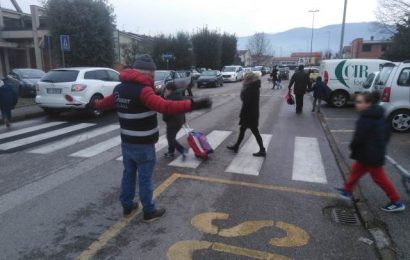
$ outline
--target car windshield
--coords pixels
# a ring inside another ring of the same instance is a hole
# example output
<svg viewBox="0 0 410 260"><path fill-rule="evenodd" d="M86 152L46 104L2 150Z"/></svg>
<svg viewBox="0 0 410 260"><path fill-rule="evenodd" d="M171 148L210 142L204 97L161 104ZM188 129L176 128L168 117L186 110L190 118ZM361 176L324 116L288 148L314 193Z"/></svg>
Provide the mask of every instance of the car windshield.
<svg viewBox="0 0 410 260"><path fill-rule="evenodd" d="M255 67L251 69L253 70L251 71L262 71L262 67Z"/></svg>
<svg viewBox="0 0 410 260"><path fill-rule="evenodd" d="M165 79L169 74L169 72L163 71L156 71L155 74L155 81L161 81Z"/></svg>
<svg viewBox="0 0 410 260"><path fill-rule="evenodd" d="M216 76L217 74L217 72L215 71L205 71L200 75L203 76Z"/></svg>
<svg viewBox="0 0 410 260"><path fill-rule="evenodd" d="M223 72L235 72L236 71L236 67L228 66L229 67L224 67L223 70Z"/></svg>
<svg viewBox="0 0 410 260"><path fill-rule="evenodd" d="M79 72L78 70L53 70L49 72L42 78L42 80L40 81L45 82L60 83L67 82L72 82L76 81L78 76Z"/></svg>
<svg viewBox="0 0 410 260"><path fill-rule="evenodd" d="M394 66L384 66L382 70L379 75L379 79L377 83L377 85L384 86L386 85L390 75L394 68Z"/></svg>
<svg viewBox="0 0 410 260"><path fill-rule="evenodd" d="M19 70L19 72L22 78L25 79L35 79L43 77L45 74L46 73L41 70L31 69L21 69L23 70Z"/></svg>

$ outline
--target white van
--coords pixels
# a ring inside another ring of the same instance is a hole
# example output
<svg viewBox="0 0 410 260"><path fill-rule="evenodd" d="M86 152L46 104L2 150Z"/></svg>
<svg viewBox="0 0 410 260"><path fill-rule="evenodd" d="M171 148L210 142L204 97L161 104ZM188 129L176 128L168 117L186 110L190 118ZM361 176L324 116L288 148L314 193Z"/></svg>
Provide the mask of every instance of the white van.
<svg viewBox="0 0 410 260"><path fill-rule="evenodd" d="M222 74L224 82L234 82L243 80L245 75L244 71L242 66L232 65L230 66L224 66L222 70Z"/></svg>
<svg viewBox="0 0 410 260"><path fill-rule="evenodd" d="M353 100L355 95L364 91L363 86L369 74L373 72L380 71L382 65L389 61L378 59L339 59L335 60L326 60L322 62L320 69L320 74L331 91L331 92L326 101L335 107L342 107L346 105L349 100Z"/></svg>

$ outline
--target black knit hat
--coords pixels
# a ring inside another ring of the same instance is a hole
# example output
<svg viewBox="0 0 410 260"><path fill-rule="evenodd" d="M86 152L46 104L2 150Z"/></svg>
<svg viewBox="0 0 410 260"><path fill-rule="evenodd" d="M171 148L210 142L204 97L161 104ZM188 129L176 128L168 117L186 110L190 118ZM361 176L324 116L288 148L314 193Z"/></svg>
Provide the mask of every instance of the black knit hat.
<svg viewBox="0 0 410 260"><path fill-rule="evenodd" d="M137 56L133 66L136 69L148 71L152 71L156 70L156 66L151 56L147 54L144 54Z"/></svg>

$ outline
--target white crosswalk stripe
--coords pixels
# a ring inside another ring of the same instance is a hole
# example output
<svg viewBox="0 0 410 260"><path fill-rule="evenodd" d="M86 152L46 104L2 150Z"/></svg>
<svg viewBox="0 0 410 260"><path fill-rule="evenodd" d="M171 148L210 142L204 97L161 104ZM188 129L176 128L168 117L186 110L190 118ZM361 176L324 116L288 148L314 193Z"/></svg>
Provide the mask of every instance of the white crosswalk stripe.
<svg viewBox="0 0 410 260"><path fill-rule="evenodd" d="M117 137L112 138L100 143L87 148L79 151L70 155L70 156L74 157L78 157L89 158L97 155L105 151L120 145L121 144L121 140L120 136L115 136Z"/></svg>
<svg viewBox="0 0 410 260"><path fill-rule="evenodd" d="M24 134L51 127L59 125L66 123L67 122L49 122L51 123L46 123L34 126L21 129L13 131L0 134L0 140L3 139Z"/></svg>
<svg viewBox="0 0 410 260"><path fill-rule="evenodd" d="M167 140L166 135L161 135L157 143L155 144L155 148L156 152L158 152L166 147L167 147L168 143ZM177 134L176 139L179 139L186 135L185 131L184 130L180 130ZM121 157L117 158L118 161L122 161L123 159L122 155Z"/></svg>
<svg viewBox="0 0 410 260"><path fill-rule="evenodd" d="M242 174L249 175L258 176L261 168L263 164L265 158L261 157L255 157L251 154L258 151L259 147L254 137L251 135L239 152L234 158L231 163L225 171L226 172ZM267 150L272 137L271 135L262 134L263 143L265 144Z"/></svg>
<svg viewBox="0 0 410 260"><path fill-rule="evenodd" d="M42 146L42 147L35 149L29 152L30 153L41 154L48 154L76 144L83 142L90 139L113 131L119 129L119 125L108 125L91 131L73 136L66 139Z"/></svg>
<svg viewBox="0 0 410 260"><path fill-rule="evenodd" d="M327 179L321 155L320 150L319 144L317 138L299 137L295 137L295 143L293 165L292 180L308 182L317 183L327 183Z"/></svg>
<svg viewBox="0 0 410 260"><path fill-rule="evenodd" d="M195 157L193 152L190 148L187 156L185 160L184 161L182 156L180 156L168 165L178 167L192 168L196 168L204 161ZM233 132L229 131L223 131L215 130L208 134L207 137L208 141L212 148L215 149Z"/></svg>
<svg viewBox="0 0 410 260"><path fill-rule="evenodd" d="M20 147L38 142L44 140L59 136L75 131L87 128L92 126L96 124L84 123L80 123L82 124L79 124L55 130L32 136L1 144L0 145L0 150L6 151L12 149Z"/></svg>

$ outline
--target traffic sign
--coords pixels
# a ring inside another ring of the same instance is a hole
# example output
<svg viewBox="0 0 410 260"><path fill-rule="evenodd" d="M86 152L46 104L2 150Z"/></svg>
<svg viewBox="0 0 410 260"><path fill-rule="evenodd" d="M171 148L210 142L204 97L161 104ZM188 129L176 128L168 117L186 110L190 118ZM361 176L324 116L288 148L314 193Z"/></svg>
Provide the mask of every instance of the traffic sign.
<svg viewBox="0 0 410 260"><path fill-rule="evenodd" d="M70 42L70 36L68 35L60 35L60 46L62 51L71 51Z"/></svg>
<svg viewBox="0 0 410 260"><path fill-rule="evenodd" d="M174 58L175 57L171 54L162 54L162 59L165 60L170 60Z"/></svg>

